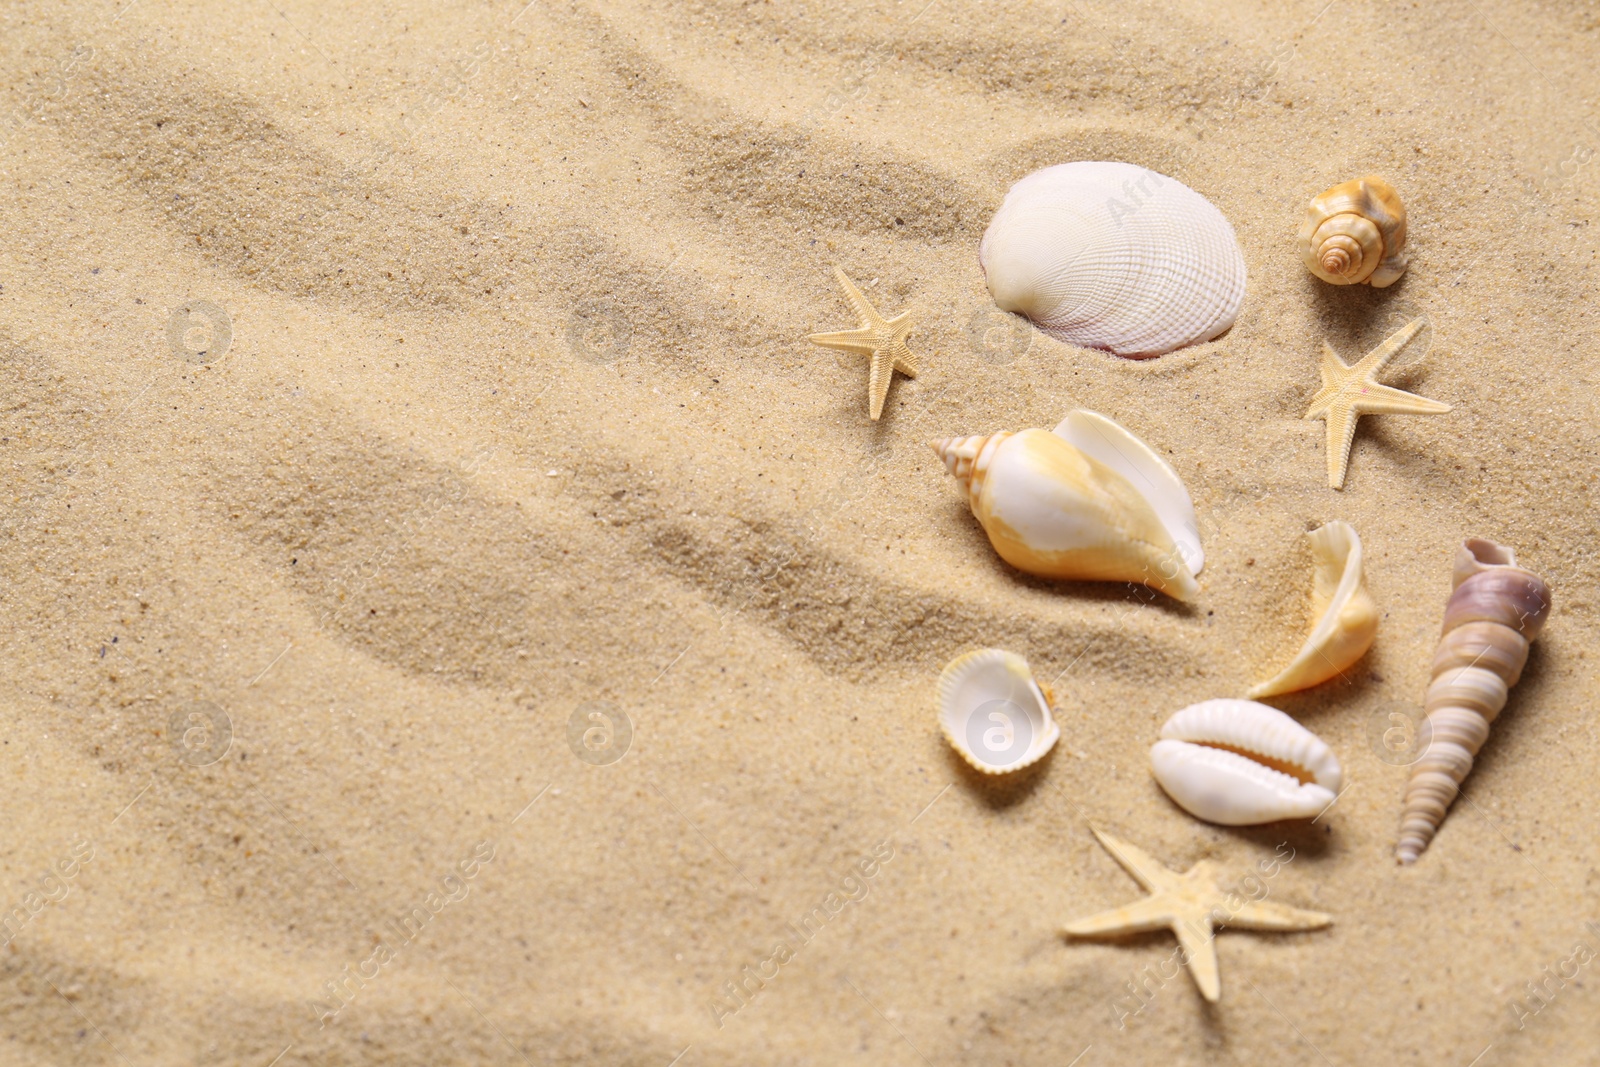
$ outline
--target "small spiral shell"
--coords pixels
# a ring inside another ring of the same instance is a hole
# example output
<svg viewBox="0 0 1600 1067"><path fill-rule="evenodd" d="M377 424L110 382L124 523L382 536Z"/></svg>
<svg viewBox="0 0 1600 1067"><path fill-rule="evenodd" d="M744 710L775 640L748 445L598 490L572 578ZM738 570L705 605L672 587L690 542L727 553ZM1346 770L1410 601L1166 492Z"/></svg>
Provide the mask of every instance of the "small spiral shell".
<svg viewBox="0 0 1600 1067"><path fill-rule="evenodd" d="M1400 277L1407 265L1405 209L1393 187L1378 177L1371 176L1338 184L1311 200L1297 242L1304 263L1318 277L1332 284L1345 285L1366 282L1377 288L1387 287Z"/></svg>
<svg viewBox="0 0 1600 1067"><path fill-rule="evenodd" d="M1468 772L1525 664L1530 642L1538 636L1551 610L1551 593L1543 579L1516 565L1512 550L1484 539L1468 539L1458 551L1453 576L1455 588L1446 606L1441 638L1432 664L1432 679L1424 699L1427 716L1422 733L1423 755L1414 763L1406 791L1396 855L1401 863L1413 863L1432 839Z"/></svg>

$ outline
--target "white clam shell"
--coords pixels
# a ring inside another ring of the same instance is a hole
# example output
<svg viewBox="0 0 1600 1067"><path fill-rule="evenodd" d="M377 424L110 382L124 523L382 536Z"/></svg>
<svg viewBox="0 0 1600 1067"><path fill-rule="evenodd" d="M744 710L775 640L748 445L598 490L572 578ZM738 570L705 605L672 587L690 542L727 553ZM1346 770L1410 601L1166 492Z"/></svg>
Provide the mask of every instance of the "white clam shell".
<svg viewBox="0 0 1600 1067"><path fill-rule="evenodd" d="M1336 758L1326 744L1282 711L1249 700L1215 699L1195 704L1174 714L1162 728L1161 737L1150 750L1154 778L1177 804L1200 819L1222 825L1252 825L1286 819L1313 818L1336 800L1343 774Z"/></svg>
<svg viewBox="0 0 1600 1067"><path fill-rule="evenodd" d="M970 766L985 774L1000 775L1027 768L1047 754L1059 738L1059 729L1054 722L1049 703L1022 656L992 647L963 654L946 666L938 683L938 707L940 724L949 742Z"/></svg>
<svg viewBox="0 0 1600 1067"><path fill-rule="evenodd" d="M1217 337L1234 323L1245 295L1246 267L1231 225L1216 207L1180 181L1132 164L1116 162L1073 162L1045 168L1021 179L1008 192L980 243L979 257L991 294L1000 308L1025 315L1061 341L1132 357L1154 356Z"/></svg>

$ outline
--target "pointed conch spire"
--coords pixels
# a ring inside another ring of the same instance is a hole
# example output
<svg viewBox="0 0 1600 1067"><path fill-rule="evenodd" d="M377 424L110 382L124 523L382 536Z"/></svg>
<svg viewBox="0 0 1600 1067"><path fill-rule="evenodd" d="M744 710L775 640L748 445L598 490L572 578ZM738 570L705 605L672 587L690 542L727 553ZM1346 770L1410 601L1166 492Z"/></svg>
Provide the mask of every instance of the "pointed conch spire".
<svg viewBox="0 0 1600 1067"><path fill-rule="evenodd" d="M995 434L945 438L931 442L933 449L945 465L948 472L957 479L971 502L975 502L981 492L988 461L996 447L1012 434L1002 431Z"/></svg>

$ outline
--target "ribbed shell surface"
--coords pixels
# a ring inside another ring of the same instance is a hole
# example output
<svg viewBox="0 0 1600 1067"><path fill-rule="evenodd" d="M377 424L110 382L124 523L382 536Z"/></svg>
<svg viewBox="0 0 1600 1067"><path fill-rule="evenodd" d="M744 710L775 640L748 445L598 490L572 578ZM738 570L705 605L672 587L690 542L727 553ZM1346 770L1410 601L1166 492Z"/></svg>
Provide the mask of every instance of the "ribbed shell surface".
<svg viewBox="0 0 1600 1067"><path fill-rule="evenodd" d="M1181 182L1136 165L1116 162L1074 162L1045 168L1021 179L1011 188L985 234L978 253L992 295L1002 309L1024 314L1061 341L1137 358L1158 355L1215 338L1232 325L1242 305L1246 279L1245 264L1231 225L1216 207Z"/></svg>
<svg viewBox="0 0 1600 1067"><path fill-rule="evenodd" d="M1512 550L1484 539L1469 539L1459 548L1453 574L1454 588L1445 610L1441 639L1433 659L1432 677L1425 696L1426 719L1421 737L1422 752L1411 766L1396 853L1402 863L1414 863L1435 836L1509 696L1509 689L1520 679L1531 643L1540 634L1552 608L1551 590L1540 576L1516 565Z"/></svg>

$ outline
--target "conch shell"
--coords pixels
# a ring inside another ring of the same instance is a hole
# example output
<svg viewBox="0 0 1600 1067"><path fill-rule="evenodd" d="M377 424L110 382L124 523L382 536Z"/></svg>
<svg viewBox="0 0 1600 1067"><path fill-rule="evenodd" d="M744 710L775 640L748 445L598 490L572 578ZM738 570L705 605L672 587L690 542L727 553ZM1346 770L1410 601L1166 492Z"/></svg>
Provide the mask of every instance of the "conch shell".
<svg viewBox="0 0 1600 1067"><path fill-rule="evenodd" d="M963 654L946 666L938 682L939 723L948 741L969 765L983 774L998 775L1020 770L1037 762L1055 745L1060 733L1052 717L1048 693L1035 681L1025 658L1004 650L989 648Z"/></svg>
<svg viewBox="0 0 1600 1067"><path fill-rule="evenodd" d="M1138 581L1180 600L1191 599L1199 592L1195 577L1204 565L1197 520L1188 492L1167 462L1129 431L1104 416L1082 409L1073 411L1053 432L1037 429L939 440L932 446L966 492L972 510L1001 558L1020 570L1047 578Z"/></svg>
<svg viewBox="0 0 1600 1067"><path fill-rule="evenodd" d="M1246 266L1231 225L1213 204L1178 180L1130 163L1077 160L1027 174L1010 188L982 238L978 256L991 294L1000 309L1025 315L1058 340L1131 358L1151 357L1215 338L1231 327L1241 308L1246 289Z"/></svg>
<svg viewBox="0 0 1600 1067"><path fill-rule="evenodd" d="M1285 819L1316 817L1336 800L1343 773L1336 758L1324 742L1280 710L1248 700L1212 699L1176 712L1164 725L1150 753L1154 778L1178 805L1199 818L1220 825L1253 825Z"/></svg>
<svg viewBox="0 0 1600 1067"><path fill-rule="evenodd" d="M1432 665L1432 679L1425 697L1426 718L1419 741L1423 753L1412 766L1406 792L1396 856L1401 863L1412 864L1431 841L1489 733L1489 727L1506 702L1509 688L1519 680L1531 642L1539 635L1552 607L1550 589L1538 575L1516 565L1513 550L1485 539L1469 539L1458 549L1453 574L1454 590L1446 606L1441 638Z"/></svg>
<svg viewBox="0 0 1600 1067"><path fill-rule="evenodd" d="M1366 282L1377 288L1386 287L1398 279L1407 267L1405 209L1394 187L1375 175L1338 184L1311 200L1297 239L1300 254L1307 267L1320 279L1338 286Z"/></svg>
<svg viewBox="0 0 1600 1067"><path fill-rule="evenodd" d="M1362 569L1362 546L1356 531L1346 522L1334 520L1308 533L1312 548L1314 567L1313 606L1314 621L1310 635L1290 663L1270 679L1251 688L1246 694L1253 699L1306 689L1336 676L1361 658L1373 642L1380 618L1374 601L1366 589Z"/></svg>

